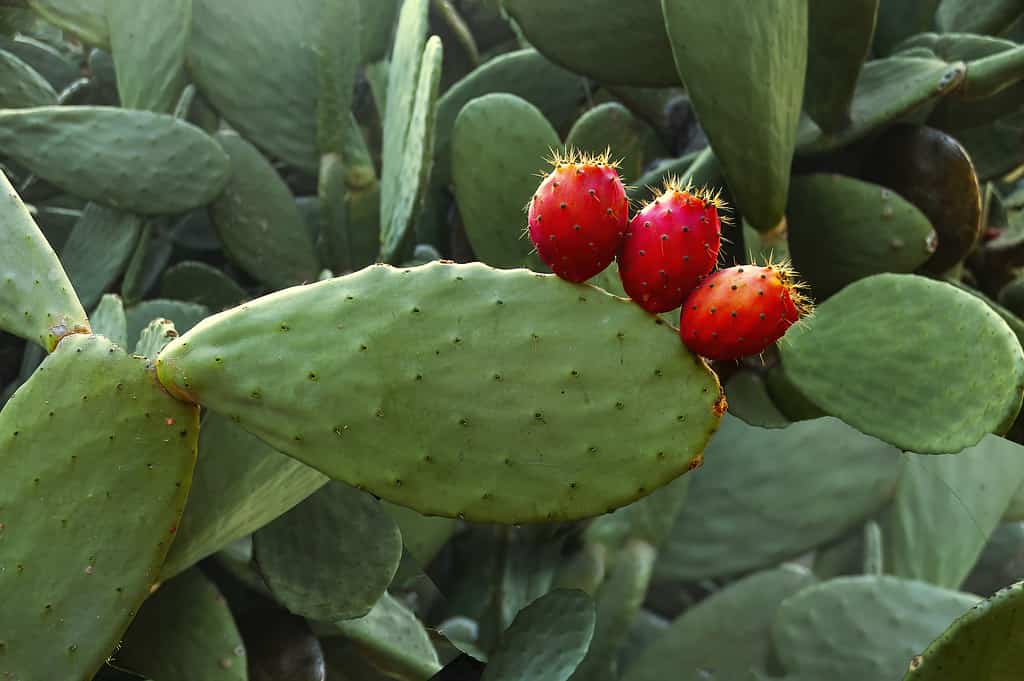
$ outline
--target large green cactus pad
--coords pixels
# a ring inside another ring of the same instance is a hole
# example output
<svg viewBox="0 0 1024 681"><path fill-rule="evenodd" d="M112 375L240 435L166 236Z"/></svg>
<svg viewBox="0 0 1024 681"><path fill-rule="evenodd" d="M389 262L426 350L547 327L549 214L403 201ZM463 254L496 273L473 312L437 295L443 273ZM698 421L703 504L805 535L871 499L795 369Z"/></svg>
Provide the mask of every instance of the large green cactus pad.
<svg viewBox="0 0 1024 681"><path fill-rule="evenodd" d="M823 298L834 293L850 282L874 274L886 272L911 273L930 259L936 248L937 238L931 222L919 209L891 190L881 186L841 175L813 174L792 179L787 211L789 228L788 241L794 265L803 278L810 284L815 295Z"/></svg>
<svg viewBox="0 0 1024 681"><path fill-rule="evenodd" d="M163 584L155 594L147 600L129 629L115 658L114 665L162 681L247 681L245 649L227 602L214 585L197 568Z"/></svg>
<svg viewBox="0 0 1024 681"><path fill-rule="evenodd" d="M1024 353L1015 335L1001 318L978 299L952 286L915 275L878 274L853 283L819 306L812 320L790 330L780 348L787 373L799 390L822 409L859 429L906 450L922 453L954 453L977 443L988 432L1004 433L1019 412L1024 381Z"/></svg>
<svg viewBox="0 0 1024 681"><path fill-rule="evenodd" d="M653 86L671 86L679 82L672 63L671 51L658 0L635 0L625 3L610 0L507 0L504 6L519 25L528 40L552 60L574 71L605 82Z"/></svg>
<svg viewBox="0 0 1024 681"><path fill-rule="evenodd" d="M701 679L701 670L714 670L714 679L742 679L749 668L763 668L770 649L770 628L779 605L783 600L815 582L814 576L802 566L783 565L772 570L754 574L732 584L678 617L666 631L641 653L625 672L622 681L659 681L670 678Z"/></svg>
<svg viewBox="0 0 1024 681"><path fill-rule="evenodd" d="M70 333L90 330L86 314L61 263L5 175L0 171L0 329L38 343L48 351L52 351L60 339Z"/></svg>
<svg viewBox="0 0 1024 681"><path fill-rule="evenodd" d="M158 361L162 384L232 418L273 446L336 478L423 513L486 521L517 522L578 518L608 511L653 491L696 464L725 407L715 375L680 343L675 331L628 300L612 297L598 289L523 270L495 270L478 263L459 265L436 262L406 270L378 264L344 277L281 291L208 319L167 347Z"/></svg>
<svg viewBox="0 0 1024 681"><path fill-rule="evenodd" d="M912 454L905 455L906 464L893 504L880 516L883 529L887 571L900 576L921 580L949 588L958 588L977 561L988 538L998 525L1014 494L1024 480L1024 446L990 434L978 444L955 456L924 457Z"/></svg>
<svg viewBox="0 0 1024 681"><path fill-rule="evenodd" d="M807 54L808 0L765 0L754 3L744 0L730 0L713 3L694 3L661 0L677 68L687 88L700 121L720 162L739 210L756 229L763 231L774 229L783 216L803 95Z"/></svg>
<svg viewBox="0 0 1024 681"><path fill-rule="evenodd" d="M1024 665L1024 623L1019 616L1024 603L1024 582L1018 582L979 604L957 619L944 634L935 641L919 656L912 658L909 670L903 681L972 681L976 679L988 681L1015 681Z"/></svg>
<svg viewBox="0 0 1024 681"><path fill-rule="evenodd" d="M0 464L5 472L0 494L0 591L4 605L0 613L0 677L28 681L52 679L88 680L112 651L154 582L175 532L190 487L198 429L198 409L171 398L161 389L145 360L131 357L103 337L75 334L66 338L0 412Z"/></svg>
<svg viewBox="0 0 1024 681"><path fill-rule="evenodd" d="M209 412L203 420L199 443L199 455L189 499L177 535L162 572L165 577L173 576L238 539L246 536L293 507L325 484L328 478L311 468L276 451L226 418Z"/></svg>
<svg viewBox="0 0 1024 681"><path fill-rule="evenodd" d="M742 573L797 556L813 547L839 537L892 500L902 467L897 450L873 438L863 435L833 417L792 424L782 429L767 429L750 426L728 415L708 448L704 467L692 476L688 498L661 555L657 570L659 579L689 580ZM816 504L822 497L830 500L826 505Z"/></svg>
<svg viewBox="0 0 1024 681"><path fill-rule="evenodd" d="M142 221L138 215L114 209L94 203L88 203L61 250L61 261L84 307L91 308L96 305L105 291L124 274L138 243L143 228Z"/></svg>
<svg viewBox="0 0 1024 681"><path fill-rule="evenodd" d="M168 115L106 107L78 106L55 106L0 111L0 145L5 155L61 189L85 199L143 214L179 213L205 204L219 194L228 178L230 168L227 157L212 139L198 128Z"/></svg>
<svg viewBox="0 0 1024 681"><path fill-rule="evenodd" d="M526 234L526 207L538 184L537 172L542 171L546 158L561 145L558 134L539 110L524 99L505 93L494 93L473 100L465 106L456 121L452 147L452 163L456 198L466 233L477 259L495 267L525 267L538 271L549 271L536 254L533 244Z"/></svg>
<svg viewBox="0 0 1024 681"><path fill-rule="evenodd" d="M862 681L866 679L894 679L902 672L915 654L942 632L949 622L976 603L978 598L968 594L947 590L922 582L891 577L871 575L833 579L805 589L782 603L772 629L773 641L780 661L787 671L803 679L831 679L835 681Z"/></svg>

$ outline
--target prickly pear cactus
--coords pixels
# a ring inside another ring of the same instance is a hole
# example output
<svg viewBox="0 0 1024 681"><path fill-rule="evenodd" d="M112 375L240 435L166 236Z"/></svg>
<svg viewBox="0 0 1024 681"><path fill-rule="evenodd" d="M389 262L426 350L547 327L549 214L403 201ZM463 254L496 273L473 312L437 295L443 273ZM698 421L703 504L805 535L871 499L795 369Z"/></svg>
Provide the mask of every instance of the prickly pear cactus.
<svg viewBox="0 0 1024 681"><path fill-rule="evenodd" d="M1024 506L1024 9L1018 0L630 0L0 0L0 669L0 681L229 679L257 681L639 681L648 679L1009 681L1020 676L1019 584Z"/></svg>

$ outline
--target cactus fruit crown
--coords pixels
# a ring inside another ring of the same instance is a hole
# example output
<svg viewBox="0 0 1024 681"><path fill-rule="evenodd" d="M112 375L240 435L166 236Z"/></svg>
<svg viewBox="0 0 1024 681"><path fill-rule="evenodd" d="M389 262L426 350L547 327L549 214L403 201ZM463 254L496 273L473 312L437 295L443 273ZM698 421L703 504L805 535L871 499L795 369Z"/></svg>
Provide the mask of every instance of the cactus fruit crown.
<svg viewBox="0 0 1024 681"><path fill-rule="evenodd" d="M640 210L668 195L682 194L684 199L699 201L702 207L709 205L715 208L718 213L719 221L724 224L733 224L731 213L732 209L725 200L721 198L721 188L712 189L704 185L698 186L694 185L691 180L686 180L685 185L678 175L669 175L664 179L660 190L648 184L647 189L654 197L643 202Z"/></svg>

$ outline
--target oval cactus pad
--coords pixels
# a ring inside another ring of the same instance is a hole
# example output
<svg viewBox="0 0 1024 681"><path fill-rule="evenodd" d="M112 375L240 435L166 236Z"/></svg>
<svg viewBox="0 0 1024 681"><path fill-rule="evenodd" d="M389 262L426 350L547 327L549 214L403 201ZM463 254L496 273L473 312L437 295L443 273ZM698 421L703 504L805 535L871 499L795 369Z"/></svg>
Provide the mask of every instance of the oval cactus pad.
<svg viewBox="0 0 1024 681"><path fill-rule="evenodd" d="M422 513L489 522L532 522L587 517L615 509L664 485L696 464L726 405L715 373L679 343L674 330L633 303L588 286L521 269L497 270L483 265L434 262L413 269L376 265L346 276L281 291L209 318L167 346L157 359L159 380L172 392L229 416L272 446L340 480Z"/></svg>
<svg viewBox="0 0 1024 681"><path fill-rule="evenodd" d="M64 339L0 412L0 460L4 481L0 492L0 680L60 679L70 681L89 680L113 651L153 584L172 540L188 494L195 458L199 423L197 407L174 400L160 388L144 358L131 357L104 337L76 333Z"/></svg>

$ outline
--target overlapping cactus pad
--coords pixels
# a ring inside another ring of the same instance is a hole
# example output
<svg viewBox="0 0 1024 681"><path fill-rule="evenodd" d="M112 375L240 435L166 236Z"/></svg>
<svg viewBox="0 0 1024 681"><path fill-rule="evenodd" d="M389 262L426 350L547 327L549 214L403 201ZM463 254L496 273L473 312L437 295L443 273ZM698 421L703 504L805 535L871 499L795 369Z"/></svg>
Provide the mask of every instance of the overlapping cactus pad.
<svg viewBox="0 0 1024 681"><path fill-rule="evenodd" d="M523 270L497 270L478 264L433 263L415 268L373 266L351 275L275 293L208 319L167 346L158 358L159 378L172 393L226 415L277 448L338 479L425 513L492 521L519 522L576 518L611 510L648 493L696 465L726 406L716 378L703 361L682 348L672 328L632 303L594 288Z"/></svg>
<svg viewBox="0 0 1024 681"><path fill-rule="evenodd" d="M131 357L102 337L76 334L65 339L0 413L0 463L4 471L0 495L0 591L5 605L0 610L0 679L88 679L107 658L159 576L160 567L174 537L191 482L198 431L198 408L173 399L161 389L144 358Z"/></svg>

